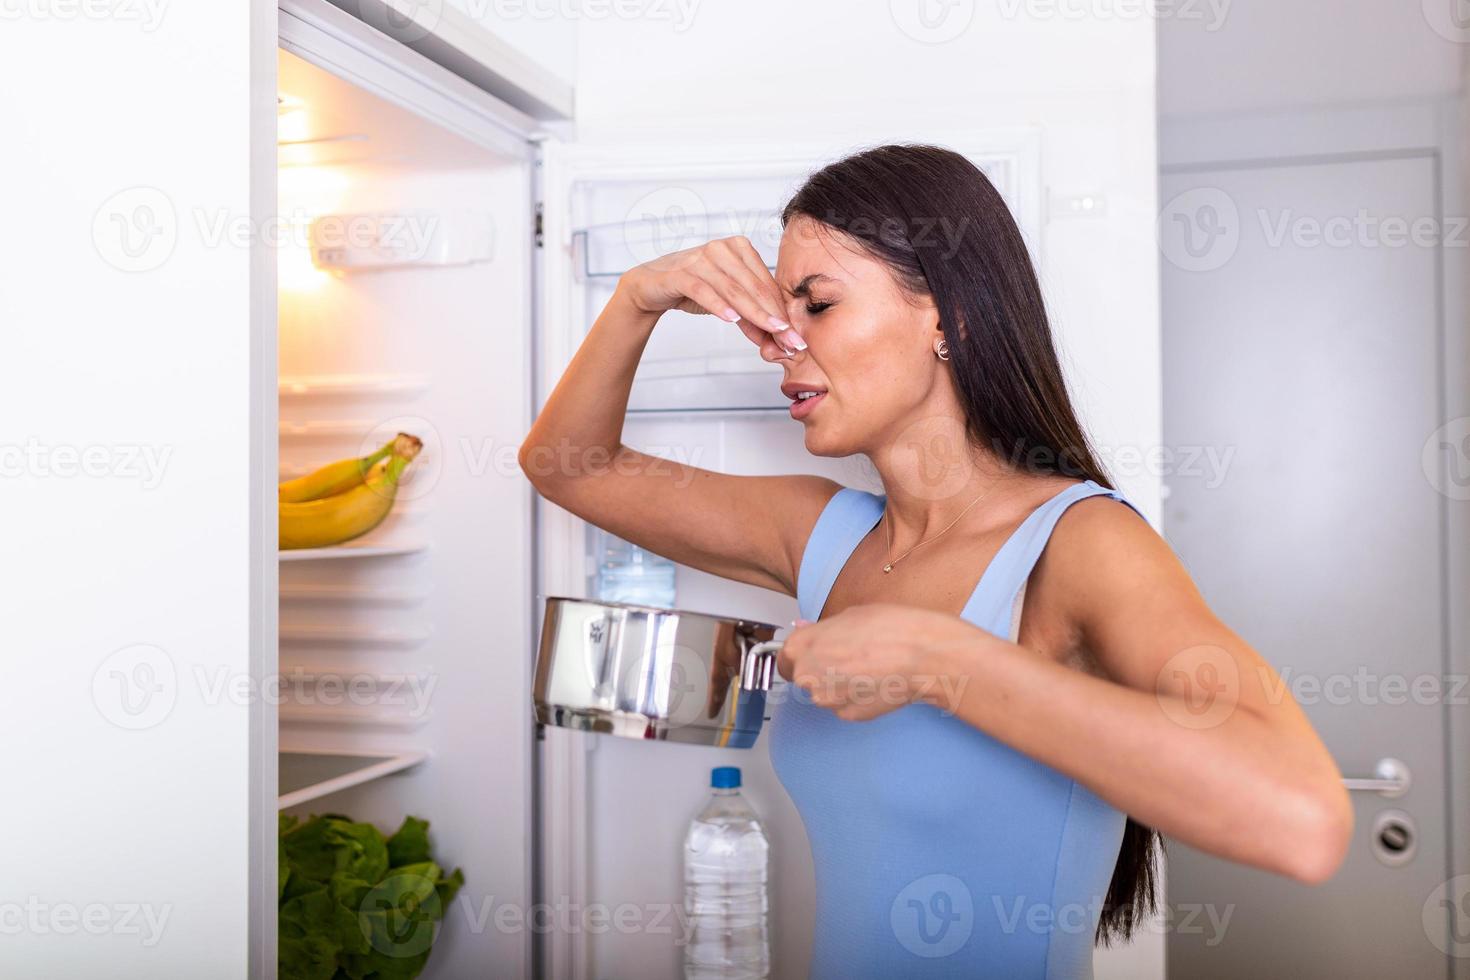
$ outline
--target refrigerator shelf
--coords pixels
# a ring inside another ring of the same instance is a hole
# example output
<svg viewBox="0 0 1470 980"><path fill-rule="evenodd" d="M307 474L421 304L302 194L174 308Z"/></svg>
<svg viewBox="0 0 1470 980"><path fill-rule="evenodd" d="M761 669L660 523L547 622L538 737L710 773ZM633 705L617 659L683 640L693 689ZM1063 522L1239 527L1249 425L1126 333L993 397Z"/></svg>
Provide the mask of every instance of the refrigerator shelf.
<svg viewBox="0 0 1470 980"><path fill-rule="evenodd" d="M281 645L379 647L414 648L422 645L430 639L428 631L412 631L364 628L360 626L314 627L284 627L279 628L279 640Z"/></svg>
<svg viewBox="0 0 1470 980"><path fill-rule="evenodd" d="M422 542L394 545L338 545L329 547L278 551L279 561L286 562L329 560L399 556L419 553L428 550L428 544Z"/></svg>
<svg viewBox="0 0 1470 980"><path fill-rule="evenodd" d="M430 387L426 378L414 375L334 375L313 375L281 376L278 380L278 391L281 398L325 398L400 397L418 396Z"/></svg>
<svg viewBox="0 0 1470 980"><path fill-rule="evenodd" d="M278 809L285 809L395 773L407 770L427 760L430 754L426 751L386 752L375 753L362 751L318 752L283 750L278 754Z"/></svg>
<svg viewBox="0 0 1470 980"><path fill-rule="evenodd" d="M429 597L426 592L400 589L359 586L320 584L292 584L282 583L279 592L280 600L296 603L359 603L377 606L409 606L422 604Z"/></svg>
<svg viewBox="0 0 1470 980"><path fill-rule="evenodd" d="M718 213L703 213L697 209L704 203L691 191L673 193L667 200L644 200L645 214L637 216L632 212L622 221L591 226L573 231L572 240L576 273L582 281L616 278L635 266L672 251L693 247L718 238L742 235L748 238L768 268L774 272L781 233L779 213L773 209L734 209Z"/></svg>
<svg viewBox="0 0 1470 980"><path fill-rule="evenodd" d="M361 436L372 431L377 422L366 419L312 419L301 421L280 421L278 425L279 433L282 438L307 439L346 437Z"/></svg>
<svg viewBox="0 0 1470 980"><path fill-rule="evenodd" d="M284 724L340 726L346 728L390 729L403 731L421 728L432 715L432 710L417 713L358 706L303 704L285 700L278 707L278 719Z"/></svg>

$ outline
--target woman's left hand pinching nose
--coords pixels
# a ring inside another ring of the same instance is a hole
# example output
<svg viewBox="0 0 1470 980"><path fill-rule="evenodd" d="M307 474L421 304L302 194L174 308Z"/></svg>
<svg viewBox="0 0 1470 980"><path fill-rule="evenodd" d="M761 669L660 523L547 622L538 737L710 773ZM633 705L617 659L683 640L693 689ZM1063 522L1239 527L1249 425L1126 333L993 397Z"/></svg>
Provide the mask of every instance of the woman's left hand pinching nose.
<svg viewBox="0 0 1470 980"><path fill-rule="evenodd" d="M890 602L855 605L815 623L800 619L785 641L777 661L777 671L803 693L797 696L850 721L866 721L913 703L924 702L952 711L965 677L954 669L967 655L981 655L981 647L991 635L956 616Z"/></svg>

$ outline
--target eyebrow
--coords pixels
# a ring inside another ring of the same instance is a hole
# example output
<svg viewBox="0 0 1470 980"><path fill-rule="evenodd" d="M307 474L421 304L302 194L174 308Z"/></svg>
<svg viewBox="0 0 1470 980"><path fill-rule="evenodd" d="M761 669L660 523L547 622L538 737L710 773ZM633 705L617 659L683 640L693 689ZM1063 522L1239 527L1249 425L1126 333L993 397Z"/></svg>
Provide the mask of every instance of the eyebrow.
<svg viewBox="0 0 1470 980"><path fill-rule="evenodd" d="M793 287L789 287L787 291L794 297L806 297L810 295L810 285L815 282L837 282L836 278L816 272L805 277Z"/></svg>

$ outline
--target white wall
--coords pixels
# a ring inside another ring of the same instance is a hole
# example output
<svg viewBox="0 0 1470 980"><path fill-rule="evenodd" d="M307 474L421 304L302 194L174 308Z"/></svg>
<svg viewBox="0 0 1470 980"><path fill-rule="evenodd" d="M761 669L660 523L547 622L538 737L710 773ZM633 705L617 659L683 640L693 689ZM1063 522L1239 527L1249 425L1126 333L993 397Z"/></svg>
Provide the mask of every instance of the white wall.
<svg viewBox="0 0 1470 980"><path fill-rule="evenodd" d="M1405 99L1457 91L1461 44L1441 32L1460 35L1449 26L1455 4L1448 0L1385 2L1374 0L1214 0L1221 5L1218 14L1199 4L1200 17L1170 16L1159 21L1159 111L1166 116L1292 109Z"/></svg>
<svg viewBox="0 0 1470 980"><path fill-rule="evenodd" d="M251 102L251 72L274 77L274 4L23 4L7 6L0 34L0 122L7 150L0 196L7 234L0 238L0 356L7 368L0 400L6 564L0 575L0 619L5 625L1 839L7 842L0 879L0 975L227 979L246 975L250 841L274 841L274 829L251 826L251 705L221 693L257 674L275 638L252 630L252 609L273 569L274 502L250 484L274 445L274 407L253 407L252 377L273 361L273 280L251 233L274 210L273 85ZM264 164L269 175L252 187L251 166Z"/></svg>
<svg viewBox="0 0 1470 980"><path fill-rule="evenodd" d="M753 0L740 4L691 4L682 15L675 4L649 4L647 16L580 20L577 137L586 140L822 141L846 147L901 140L959 141L976 131L1013 126L1040 127L1043 181L1055 196L1090 194L1104 202L1101 218L1053 220L1042 230L1041 270L1056 331L1085 420L1124 491L1156 520L1159 510L1159 479L1121 454L1157 445L1161 438L1155 184L1154 24L1146 19L1071 19L1044 3L952 4L932 33L921 28L919 1L843 6ZM1162 934L1147 932L1133 947L1098 953L1098 977L1163 977Z"/></svg>

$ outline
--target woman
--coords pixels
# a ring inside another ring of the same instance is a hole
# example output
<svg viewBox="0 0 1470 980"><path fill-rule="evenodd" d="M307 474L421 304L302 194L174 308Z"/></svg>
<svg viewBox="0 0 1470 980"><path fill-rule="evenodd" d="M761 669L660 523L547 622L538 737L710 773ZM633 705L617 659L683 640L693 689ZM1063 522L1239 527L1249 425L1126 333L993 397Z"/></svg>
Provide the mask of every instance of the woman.
<svg viewBox="0 0 1470 980"><path fill-rule="evenodd" d="M798 692L777 706L770 730L772 762L805 823L818 876L814 977L1090 977L1093 943L1130 937L1137 916L1153 908L1156 830L1217 855L1313 883L1327 879L1342 861L1353 814L1332 759L1264 660L1210 611L1174 553L1106 479L1069 404L1035 274L1017 227L988 179L961 155L932 146L884 146L848 157L814 174L786 206L775 277L745 238L728 238L659 258L626 273L527 437L521 462L541 494L589 521L680 563L797 597L801 614L777 665ZM637 362L659 316L669 309L711 314L733 324L784 368L784 393L814 455L870 457L886 492L871 495L816 476L738 477L651 458L621 444L621 426ZM559 447L560 469L535 465L539 448Z"/></svg>

